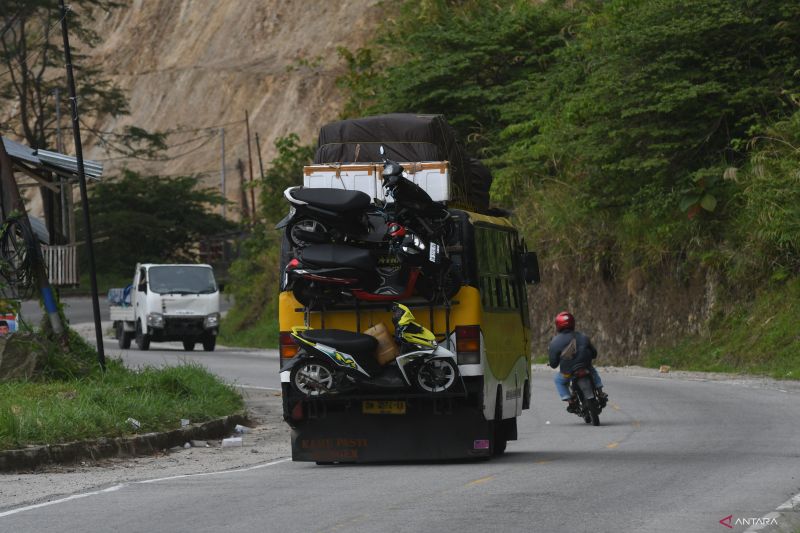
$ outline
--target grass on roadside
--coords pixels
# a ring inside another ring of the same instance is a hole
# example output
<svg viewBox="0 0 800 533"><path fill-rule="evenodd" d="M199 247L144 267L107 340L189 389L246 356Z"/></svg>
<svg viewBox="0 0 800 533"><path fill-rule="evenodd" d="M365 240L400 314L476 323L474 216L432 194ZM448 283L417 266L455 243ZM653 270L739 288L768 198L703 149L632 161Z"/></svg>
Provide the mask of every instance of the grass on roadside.
<svg viewBox="0 0 800 533"><path fill-rule="evenodd" d="M108 360L105 374L98 369L96 350L73 330L69 330L66 350L42 333L29 339L15 337L19 347L26 348L28 342L43 354L40 370L35 379L0 382L0 449L12 449L31 444L53 444L85 439L177 429L182 418L200 422L235 413L243 408L241 396L232 388L198 365L185 365L160 369L146 367L137 371L125 368L119 360ZM130 417L142 423L137 430L127 421Z"/></svg>
<svg viewBox="0 0 800 533"><path fill-rule="evenodd" d="M696 371L735 372L764 375L782 379L800 379L800 287L800 278L796 278L780 286L767 289L758 294L754 301L724 316L715 317L709 325L709 334L689 336L672 346L655 348L645 355L644 366L656 367L667 364L675 369Z"/></svg>
<svg viewBox="0 0 800 533"><path fill-rule="evenodd" d="M98 371L82 378L39 382L35 381L0 382L0 449L14 449L30 444L51 444L91 438L120 436L128 434L178 429L182 418L200 422L235 413L243 408L242 399L236 391L198 365L186 365L161 369L145 368L139 371L128 370L117 361L110 361L105 375ZM126 421L129 417L141 422L141 428L135 429Z"/></svg>
<svg viewBox="0 0 800 533"><path fill-rule="evenodd" d="M220 332L218 338L218 342L223 345L256 348L277 348L278 344L278 335L279 329L277 317L274 313L264 312L256 322L242 329L234 329L237 322L236 317L229 316L224 318L221 323Z"/></svg>

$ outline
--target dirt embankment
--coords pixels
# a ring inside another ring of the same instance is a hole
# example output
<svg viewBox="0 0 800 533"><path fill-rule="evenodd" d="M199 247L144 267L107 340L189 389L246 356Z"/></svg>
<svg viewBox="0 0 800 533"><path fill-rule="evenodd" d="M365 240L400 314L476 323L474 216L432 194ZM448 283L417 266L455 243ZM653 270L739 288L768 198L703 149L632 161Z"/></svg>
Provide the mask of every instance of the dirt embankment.
<svg viewBox="0 0 800 533"><path fill-rule="evenodd" d="M568 310L575 314L578 328L591 336L600 353L600 364L638 364L645 348L669 342L687 334L702 332L718 305L716 294L718 285L717 277L710 271L699 271L679 278L674 272L648 274L636 268L624 279L611 279L600 271L587 274L567 262L557 261L549 264L543 264L541 284L529 290L529 302L531 307L533 352L537 355L545 354L550 339L554 333L553 319L559 311Z"/></svg>
<svg viewBox="0 0 800 533"><path fill-rule="evenodd" d="M247 161L244 113L249 110L251 133L260 135L261 154L266 164L275 154L273 140L290 133L297 133L305 143L314 140L321 124L337 118L344 99L335 86L335 78L344 71L344 63L338 57L337 46L354 50L363 45L376 27L382 12L377 0L146 0L134 0L125 8L97 14L94 27L104 42L91 53L91 61L102 66L104 73L124 90L130 101L130 116L102 120L94 125L100 130L120 132L125 125L138 125L152 131L188 130L168 136L168 160L155 162L113 159L90 137L87 157L104 160L109 175L123 166L160 175L201 173L209 186L220 187L221 151L220 127L225 129L226 194L232 202L240 199L240 181L237 160ZM254 171L258 174L258 163L253 142Z"/></svg>

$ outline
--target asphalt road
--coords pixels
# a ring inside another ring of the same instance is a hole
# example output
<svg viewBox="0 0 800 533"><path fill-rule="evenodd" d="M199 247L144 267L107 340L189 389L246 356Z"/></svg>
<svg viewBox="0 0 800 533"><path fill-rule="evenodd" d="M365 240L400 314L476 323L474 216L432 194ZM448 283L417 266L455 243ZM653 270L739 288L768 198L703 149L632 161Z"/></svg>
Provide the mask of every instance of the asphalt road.
<svg viewBox="0 0 800 533"><path fill-rule="evenodd" d="M227 473L186 476L109 487L108 491L81 495L49 505L0 516L0 531L31 532L62 531L316 531L389 532L450 531L603 532L744 531L748 526L723 527L718 521L732 514L734 518L761 518L800 491L800 393L795 386L787 392L754 383L651 378L612 371L603 375L611 400L599 427L592 427L565 412L555 393L549 370L534 373L534 406L519 421L519 441L509 443L507 455L485 462L321 466L283 461ZM189 356L229 379L269 388L277 382L277 363L269 356L232 350L210 353L196 352ZM130 364L177 361L186 355L175 348L147 352L126 351L123 356Z"/></svg>
<svg viewBox="0 0 800 533"><path fill-rule="evenodd" d="M93 322L94 318L93 313L91 299L87 297L66 297L61 299L67 319L73 324ZM22 315L25 320L31 324L36 325L40 323L43 314L38 300L22 301ZM101 317L101 321L109 321L109 307L104 294L99 297L99 308ZM223 294L220 298L220 310L223 312L230 308L230 301Z"/></svg>

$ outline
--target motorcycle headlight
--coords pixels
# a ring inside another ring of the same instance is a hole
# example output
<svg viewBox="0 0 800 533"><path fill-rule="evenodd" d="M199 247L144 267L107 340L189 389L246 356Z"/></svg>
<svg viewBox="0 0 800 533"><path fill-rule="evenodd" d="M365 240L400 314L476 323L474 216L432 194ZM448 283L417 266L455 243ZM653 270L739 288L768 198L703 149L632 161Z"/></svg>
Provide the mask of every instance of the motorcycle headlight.
<svg viewBox="0 0 800 533"><path fill-rule="evenodd" d="M219 325L220 315L219 313L213 313L206 316L204 320L204 325L205 329L217 327Z"/></svg>
<svg viewBox="0 0 800 533"><path fill-rule="evenodd" d="M159 313L151 313L147 315L147 322L148 326L154 327L156 328L160 328L164 327L164 319L163 314Z"/></svg>

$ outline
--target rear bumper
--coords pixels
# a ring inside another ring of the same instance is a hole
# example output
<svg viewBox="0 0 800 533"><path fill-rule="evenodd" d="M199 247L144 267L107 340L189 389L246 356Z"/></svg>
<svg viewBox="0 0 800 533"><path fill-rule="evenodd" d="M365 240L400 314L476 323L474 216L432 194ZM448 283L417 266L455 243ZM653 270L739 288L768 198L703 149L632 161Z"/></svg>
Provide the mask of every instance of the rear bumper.
<svg viewBox="0 0 800 533"><path fill-rule="evenodd" d="M291 437L292 459L296 461L369 463L375 462L471 459L491 456L491 423L486 420L480 407L473 405L468 396L463 393L432 397L428 394L380 395L349 395L345 397L321 399L299 399L293 395L289 383L282 383L285 417L293 429ZM405 401L406 414L363 414L363 401L374 400Z"/></svg>

